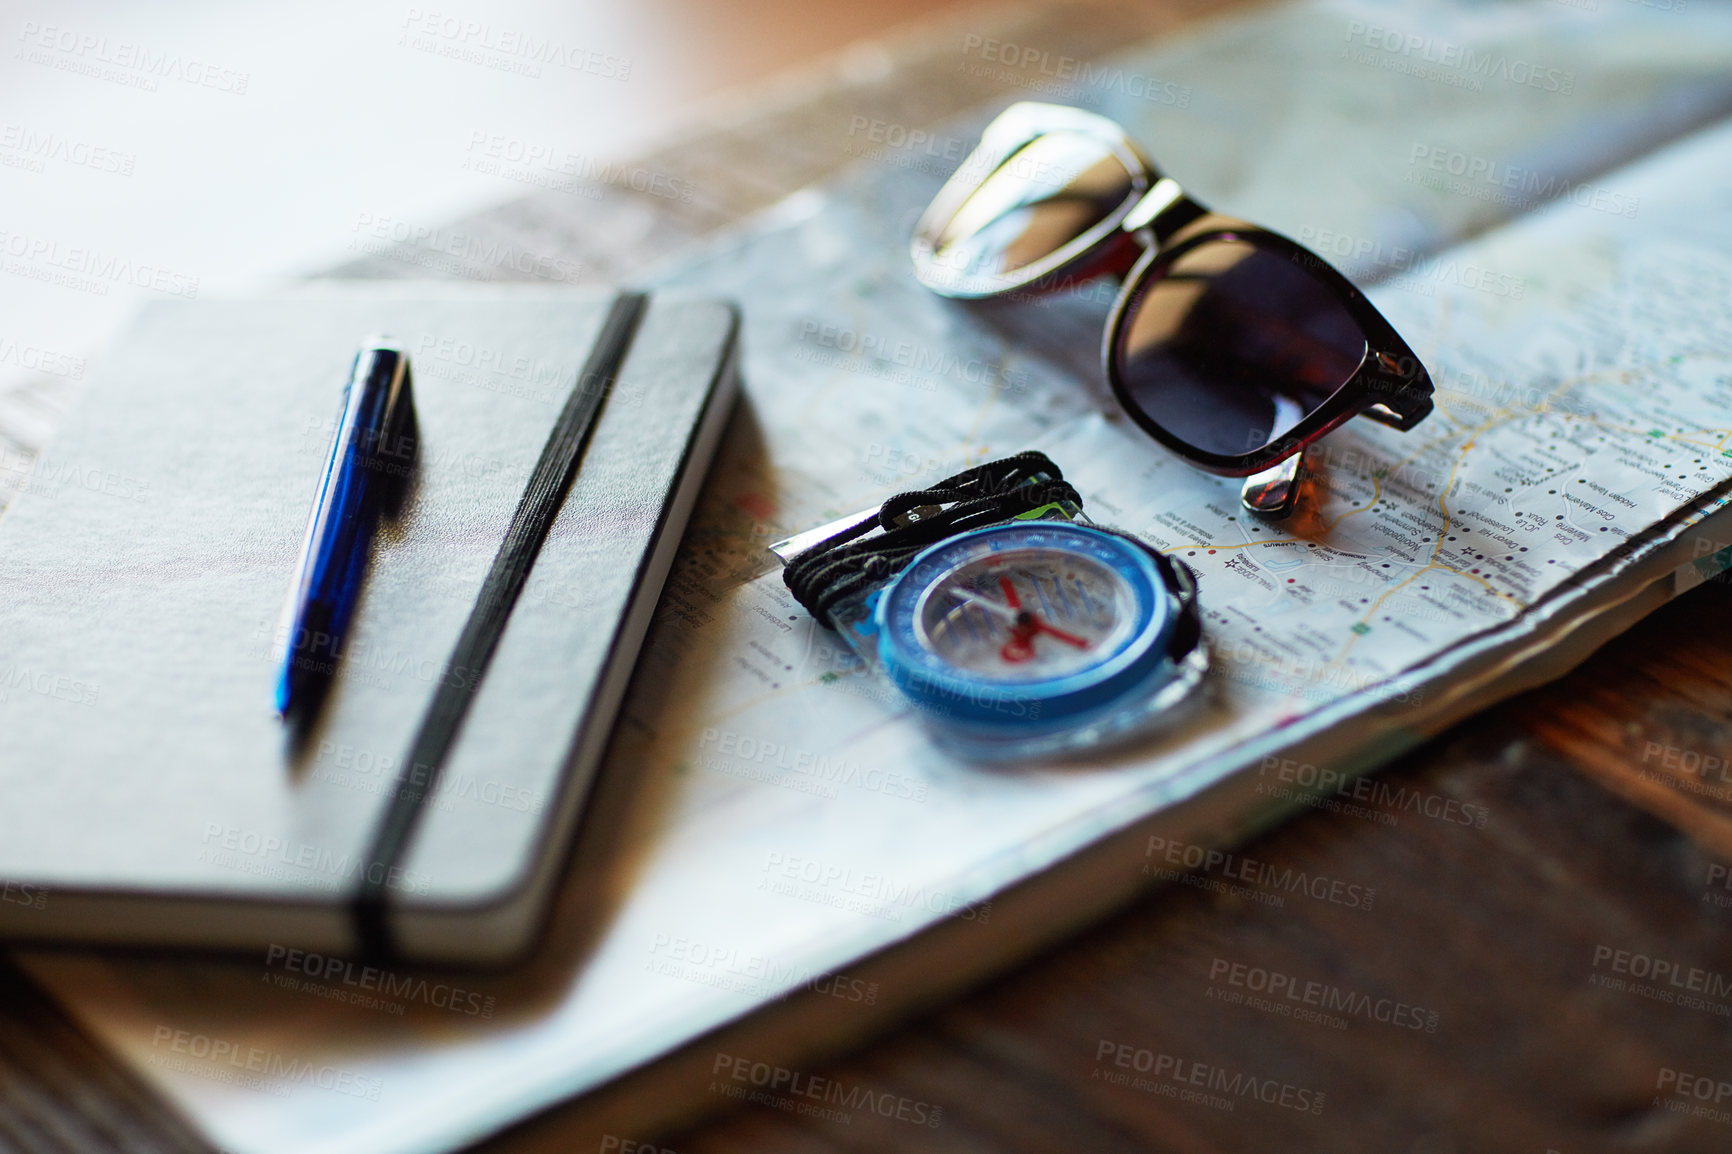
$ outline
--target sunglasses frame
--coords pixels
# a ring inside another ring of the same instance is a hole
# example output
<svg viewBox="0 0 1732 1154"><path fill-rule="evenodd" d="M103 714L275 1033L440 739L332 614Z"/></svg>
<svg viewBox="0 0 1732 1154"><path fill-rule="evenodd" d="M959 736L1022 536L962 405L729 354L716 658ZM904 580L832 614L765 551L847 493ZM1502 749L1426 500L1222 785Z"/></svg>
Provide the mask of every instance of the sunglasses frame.
<svg viewBox="0 0 1732 1154"><path fill-rule="evenodd" d="M961 299L987 299L1018 292L1055 292L1100 275L1124 277L1103 333L1102 358L1107 381L1127 415L1154 439L1192 465L1217 475L1242 477L1268 470L1359 414L1405 432L1431 412L1432 382L1420 360L1358 288L1318 254L1277 232L1208 210L1152 164L1118 124L1094 113L1062 106L1022 101L1009 107L985 128L980 143L938 193L915 227L911 248L917 280L940 295ZM1120 369L1119 342L1142 297L1187 253L1214 241L1247 243L1303 265L1357 324L1367 347L1356 370L1317 407L1264 446L1237 455L1202 450L1167 430L1133 400ZM967 200L1019 152L1046 134L1077 132L1101 143L1130 175L1130 190L1122 202L1100 221L1047 256L1005 275L972 275L946 267L936 253L943 233Z"/></svg>

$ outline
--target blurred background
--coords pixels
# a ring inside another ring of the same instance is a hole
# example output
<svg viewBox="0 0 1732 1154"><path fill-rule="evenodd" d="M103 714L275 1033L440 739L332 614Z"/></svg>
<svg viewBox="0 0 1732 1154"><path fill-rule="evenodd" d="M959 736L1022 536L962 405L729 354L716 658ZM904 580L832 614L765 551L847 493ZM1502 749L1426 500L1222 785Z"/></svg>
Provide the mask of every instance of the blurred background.
<svg viewBox="0 0 1732 1154"><path fill-rule="evenodd" d="M965 7L961 0L858 0L842 6L787 0L633 0L457 0L453 3L331 0L272 6L177 0L148 5L31 0L0 5L0 374L0 394L47 375L63 385L81 378L91 358L142 300L249 292L346 262L386 237L433 231L466 213L558 183L574 186L654 146L734 95L924 17ZM13 405L12 426L29 411Z"/></svg>

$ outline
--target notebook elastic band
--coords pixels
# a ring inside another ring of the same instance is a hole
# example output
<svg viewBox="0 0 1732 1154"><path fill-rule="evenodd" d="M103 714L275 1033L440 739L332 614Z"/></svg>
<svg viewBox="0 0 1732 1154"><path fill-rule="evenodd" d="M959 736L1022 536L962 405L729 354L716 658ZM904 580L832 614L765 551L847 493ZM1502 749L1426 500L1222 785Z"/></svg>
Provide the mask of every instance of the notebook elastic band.
<svg viewBox="0 0 1732 1154"><path fill-rule="evenodd" d="M644 293L625 293L616 298L590 356L550 434L413 741L411 750L388 793L382 819L366 858L352 907L359 950L366 956L386 959L398 955L387 915L388 882L402 862L424 805L437 789L440 773L539 551L569 489L604 398L613 385L646 305Z"/></svg>

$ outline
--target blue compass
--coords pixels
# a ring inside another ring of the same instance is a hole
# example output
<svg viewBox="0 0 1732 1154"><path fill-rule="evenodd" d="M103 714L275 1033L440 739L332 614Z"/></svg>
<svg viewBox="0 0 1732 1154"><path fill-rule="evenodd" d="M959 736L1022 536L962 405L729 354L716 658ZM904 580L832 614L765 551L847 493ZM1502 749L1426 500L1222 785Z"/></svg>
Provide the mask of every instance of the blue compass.
<svg viewBox="0 0 1732 1154"><path fill-rule="evenodd" d="M1186 673L1188 656L1198 648L1194 635L1175 645L1186 607L1174 585L1171 563L1124 535L1062 521L1016 521L958 534L920 552L877 598L878 655L885 673L927 718L974 754L1027 753L1034 747L1066 748L1094 744L1146 720L1153 702L1166 703L1162 688Z"/></svg>
<svg viewBox="0 0 1732 1154"><path fill-rule="evenodd" d="M771 545L790 593L823 626L836 632L871 675L884 675L913 707L937 743L966 758L988 762L1075 755L1174 720L1174 710L1202 684L1209 667L1195 575L1188 566L1125 532L1093 524L1083 513L1082 497L1044 452L1026 450L980 465Z"/></svg>

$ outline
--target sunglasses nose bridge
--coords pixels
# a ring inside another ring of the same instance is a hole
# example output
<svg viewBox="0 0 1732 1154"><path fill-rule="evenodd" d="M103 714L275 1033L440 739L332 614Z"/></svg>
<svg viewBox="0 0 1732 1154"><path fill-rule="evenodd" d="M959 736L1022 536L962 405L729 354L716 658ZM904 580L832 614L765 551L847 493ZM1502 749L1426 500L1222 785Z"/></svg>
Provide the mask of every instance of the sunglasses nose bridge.
<svg viewBox="0 0 1732 1154"><path fill-rule="evenodd" d="M1133 232L1146 228L1154 227L1161 217L1187 197L1183 189L1175 180L1162 176L1132 208L1121 223L1122 231ZM1157 235L1162 230L1155 228Z"/></svg>

